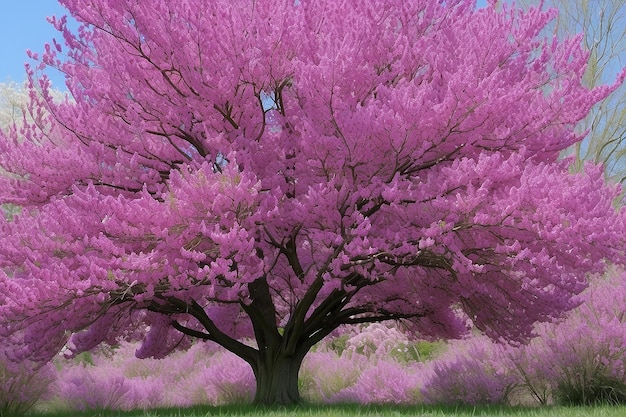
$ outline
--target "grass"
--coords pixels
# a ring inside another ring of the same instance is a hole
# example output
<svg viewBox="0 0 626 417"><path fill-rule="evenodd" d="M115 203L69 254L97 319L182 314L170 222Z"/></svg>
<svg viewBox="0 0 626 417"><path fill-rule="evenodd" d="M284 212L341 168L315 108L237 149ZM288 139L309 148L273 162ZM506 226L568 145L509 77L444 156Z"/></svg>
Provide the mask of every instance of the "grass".
<svg viewBox="0 0 626 417"><path fill-rule="evenodd" d="M30 417L207 417L211 416L232 417L245 417L249 416L270 417L400 417L408 416L425 417L472 417L476 416L493 417L620 417L626 416L626 406L563 407L544 407L540 408L485 406L478 407L456 406L387 406L333 405L306 405L295 407L281 407L266 408L247 405L233 405L219 407L203 406L181 409L160 409L143 411L139 410L126 412L118 411L104 411L75 412L37 413L29 414Z"/></svg>

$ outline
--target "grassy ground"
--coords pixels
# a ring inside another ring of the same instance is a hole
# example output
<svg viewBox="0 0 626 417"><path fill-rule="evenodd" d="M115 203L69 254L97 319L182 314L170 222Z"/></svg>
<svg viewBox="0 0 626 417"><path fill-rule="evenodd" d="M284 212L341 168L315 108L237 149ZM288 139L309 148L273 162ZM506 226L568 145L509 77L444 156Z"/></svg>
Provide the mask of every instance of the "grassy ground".
<svg viewBox="0 0 626 417"><path fill-rule="evenodd" d="M468 417L472 416L499 417L509 416L514 417L621 417L626 416L626 406L568 407L521 408L503 407L466 407L418 406L414 407L382 406L328 405L330 406L302 406L291 408L262 408L251 406L198 407L183 409L161 409L157 410L124 412L114 411L92 411L83 413L71 412L59 413L31 414L32 417L207 417L211 416L234 417L289 417L293 416L304 417L402 417L406 416L425 417Z"/></svg>

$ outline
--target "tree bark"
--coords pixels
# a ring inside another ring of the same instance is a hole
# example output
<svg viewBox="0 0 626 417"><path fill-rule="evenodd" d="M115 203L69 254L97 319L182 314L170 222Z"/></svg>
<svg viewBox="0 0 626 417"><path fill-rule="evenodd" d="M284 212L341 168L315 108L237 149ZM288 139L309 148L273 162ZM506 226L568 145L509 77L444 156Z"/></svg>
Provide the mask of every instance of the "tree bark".
<svg viewBox="0 0 626 417"><path fill-rule="evenodd" d="M277 351L271 351L259 352L259 360L252 367L255 375L256 383L256 393L254 399L254 404L271 405L287 405L298 404L300 401L300 396L298 384L298 376L301 365L305 355L303 354L290 355L281 348Z"/></svg>

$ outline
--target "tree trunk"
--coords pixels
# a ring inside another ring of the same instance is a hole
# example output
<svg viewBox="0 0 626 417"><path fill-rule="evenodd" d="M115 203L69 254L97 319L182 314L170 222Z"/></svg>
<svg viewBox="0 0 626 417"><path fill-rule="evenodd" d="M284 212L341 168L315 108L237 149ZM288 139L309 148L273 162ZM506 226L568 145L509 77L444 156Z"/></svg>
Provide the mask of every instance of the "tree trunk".
<svg viewBox="0 0 626 417"><path fill-rule="evenodd" d="M298 376L304 355L288 355L281 350L277 352L266 351L259 354L259 361L253 368L256 380L256 393L254 399L254 404L273 405L277 404L284 405L298 404L300 401L300 397L298 385Z"/></svg>

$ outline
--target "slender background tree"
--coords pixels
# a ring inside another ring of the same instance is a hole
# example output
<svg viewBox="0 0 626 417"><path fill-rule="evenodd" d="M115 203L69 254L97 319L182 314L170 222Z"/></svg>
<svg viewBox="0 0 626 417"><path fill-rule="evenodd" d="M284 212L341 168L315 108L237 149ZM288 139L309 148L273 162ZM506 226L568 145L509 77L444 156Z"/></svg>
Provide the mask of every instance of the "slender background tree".
<svg viewBox="0 0 626 417"><path fill-rule="evenodd" d="M590 88L610 82L626 64L626 3L621 0L581 0L577 1L559 0L546 0L543 7L553 7L559 9L559 14L552 24L547 27L546 34L563 38L581 34L584 47L590 53L589 62L584 77L584 83ZM622 85L607 97L595 105L590 113L578 127L581 132L588 131L587 137L567 152L576 156L577 169L582 169L585 160L603 164L608 178L623 184L626 179L626 85ZM524 0L525 6L535 5L540 2Z"/></svg>
<svg viewBox="0 0 626 417"><path fill-rule="evenodd" d="M20 123L22 119L28 99L28 95L24 88L15 83L0 83L0 127L6 129L14 123Z"/></svg>
<svg viewBox="0 0 626 417"><path fill-rule="evenodd" d="M604 184L602 168L592 165L574 175L559 153L583 139L575 127L624 80L623 72L614 85L589 89L584 82L587 57L578 40L547 39L540 34L555 14L534 9L524 12L507 7L475 10L474 1L199 1L61 0L82 26L78 31L68 30L65 19L50 19L63 35L34 57L41 66L30 71L30 122L3 131L0 142L0 202L22 206L21 214L0 221L0 334L12 360L49 360L64 346L75 353L123 339L143 341L136 356L160 358L199 339L218 343L249 363L256 377L256 403L298 403L298 375L303 358L314 345L342 325L396 320L418 337L460 337L474 327L497 339L523 342L537 321L550 321L577 303L575 296L585 288L587 273L602 271L607 261L624 262L624 214L613 205L620 188ZM33 74L51 65L66 73L69 96L64 102L53 101L46 78L35 80Z"/></svg>

